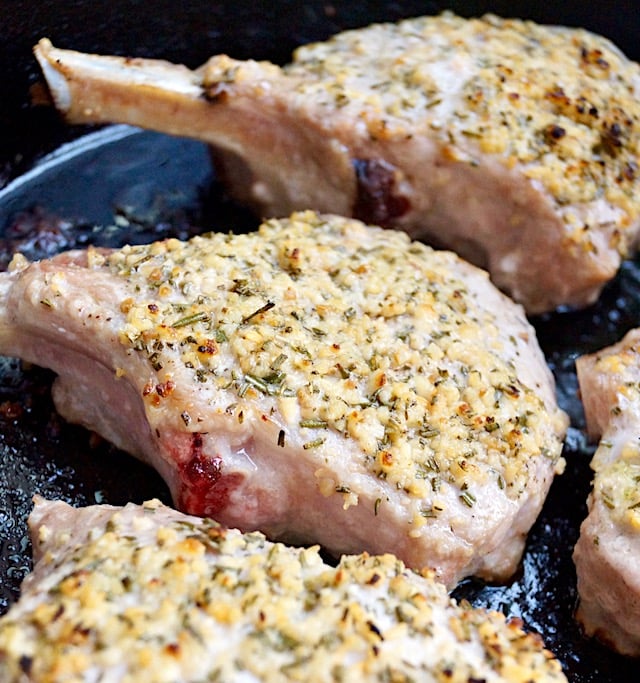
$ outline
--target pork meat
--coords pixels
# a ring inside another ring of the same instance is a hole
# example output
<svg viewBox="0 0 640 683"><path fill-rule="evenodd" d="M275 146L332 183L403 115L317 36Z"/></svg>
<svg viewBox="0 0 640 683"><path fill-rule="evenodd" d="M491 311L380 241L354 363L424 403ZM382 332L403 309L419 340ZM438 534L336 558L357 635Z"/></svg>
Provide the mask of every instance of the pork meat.
<svg viewBox="0 0 640 683"><path fill-rule="evenodd" d="M195 71L160 61L97 56L57 49L43 39L35 50L57 105L71 122L122 122L201 139L214 146L221 175L234 197L254 207L260 216L284 216L295 210L309 209L352 216L381 225L404 228L410 235L450 249L490 271L494 282L533 313L592 303L634 244L640 223L640 68L621 54L608 40L586 31L487 16L469 21L447 13L345 32L326 42L298 48L290 65L282 68L266 62L238 61L220 54Z"/></svg>
<svg viewBox="0 0 640 683"><path fill-rule="evenodd" d="M592 461L595 476L588 503L589 513L581 527L580 536L574 552L580 600L577 616L588 635L597 637L616 650L627 655L640 656L640 521L640 443L638 437L640 430L640 330L632 330L618 343L599 352L581 357L577 362L578 377L590 435L601 439Z"/></svg>
<svg viewBox="0 0 640 683"><path fill-rule="evenodd" d="M168 483L177 507L246 531L258 529L273 538L298 543L320 543L333 553L394 552L411 567L431 567L449 587L472 572L489 579L506 579L517 566L529 528L536 519L554 475L562 465L561 450L567 416L556 405L553 380L523 310L492 286L486 274L450 253L433 251L399 231L370 227L356 220L307 212L265 222L257 233L209 234L184 243L174 239L112 251L76 251L31 264L18 256L7 274L0 275L0 352L51 368L58 374L53 395L61 415L92 430L155 467Z"/></svg>
<svg viewBox="0 0 640 683"><path fill-rule="evenodd" d="M181 514L154 501L120 508L100 505L76 510L64 503L37 499L30 523L37 560L34 573L24 581L22 598L0 621L0 677L4 683L58 683L76 681L183 683L203 681L288 682L448 680L523 683L567 683L559 663L544 647L540 637L525 633L518 621L506 621L501 613L458 606L432 576L414 573L392 556L345 556L336 568L323 563L317 548L296 549L268 542L261 533L241 534L213 522Z"/></svg>

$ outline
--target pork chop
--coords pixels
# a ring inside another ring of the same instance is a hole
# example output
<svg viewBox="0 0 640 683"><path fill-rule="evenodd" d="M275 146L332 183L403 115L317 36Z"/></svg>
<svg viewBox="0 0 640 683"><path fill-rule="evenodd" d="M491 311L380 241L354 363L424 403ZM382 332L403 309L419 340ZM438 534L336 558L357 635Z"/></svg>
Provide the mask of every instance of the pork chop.
<svg viewBox="0 0 640 683"><path fill-rule="evenodd" d="M622 654L640 656L640 488L640 330L632 330L620 342L599 352L581 357L577 362L578 377L589 430L592 437L601 439L592 461L595 473L592 491L588 500L589 514L581 527L580 536L574 552L580 600L577 616L589 636L596 636Z"/></svg>
<svg viewBox="0 0 640 683"><path fill-rule="evenodd" d="M89 681L171 683L210 681L242 681L248 683L359 681L484 681L488 683L566 682L560 666L536 635L524 633L521 623L506 620L502 614L457 605L431 575L414 573L392 556L345 556L336 568L323 563L317 548L296 549L268 542L260 533L245 534L224 528L212 521L187 516L153 501L119 508L102 505L75 510L63 502L38 499L29 522L38 559L33 574L24 581L22 598L0 621L0 677L4 683Z"/></svg>
<svg viewBox="0 0 640 683"><path fill-rule="evenodd" d="M431 567L449 587L471 572L490 579L505 579L516 569L528 531L538 514L557 469L567 417L556 405L553 380L523 310L492 286L485 273L447 252L436 252L397 231L369 227L356 220L307 212L265 222L258 232L245 235L211 234L184 243L174 239L112 251L76 251L29 265L23 257L15 260L11 273L0 275L0 351L55 370L54 400L63 417L84 425L155 467L168 483L177 507L246 531L259 529L271 537L297 543L320 543L335 555L354 552L395 553L411 567Z"/></svg>
<svg viewBox="0 0 640 683"><path fill-rule="evenodd" d="M587 31L491 17L468 20L447 13L344 32L325 42L298 48L291 64L281 68L268 62L240 61L219 54L195 71L161 61L98 56L57 49L43 39L35 50L57 105L70 122L121 122L201 139L215 147L221 176L236 198L254 207L260 216L284 216L295 210L309 209L352 216L377 224L402 228L410 235L450 249L488 270L496 284L535 314L563 305L582 306L593 302L634 244L640 224L640 67L623 56L608 40Z"/></svg>

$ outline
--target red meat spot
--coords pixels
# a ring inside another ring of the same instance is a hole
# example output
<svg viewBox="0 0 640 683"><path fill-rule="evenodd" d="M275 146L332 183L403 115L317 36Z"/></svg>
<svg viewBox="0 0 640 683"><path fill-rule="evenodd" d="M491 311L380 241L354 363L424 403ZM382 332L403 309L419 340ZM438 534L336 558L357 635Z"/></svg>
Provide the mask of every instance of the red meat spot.
<svg viewBox="0 0 640 683"><path fill-rule="evenodd" d="M208 488L215 485L222 475L222 460L219 456L209 457L201 455L196 455L187 463L184 473L191 487L197 489Z"/></svg>
<svg viewBox="0 0 640 683"><path fill-rule="evenodd" d="M191 435L191 445L190 443L191 456L184 465L183 472L185 481L191 489L207 489L216 484L222 475L222 458L218 456L208 456L203 453L203 441L202 434L196 433Z"/></svg>
<svg viewBox="0 0 640 683"><path fill-rule="evenodd" d="M354 217L366 222L390 228L394 220L406 214L411 208L409 200L405 197L396 193L396 169L391 164L379 159L353 159L353 166L355 174L357 190L356 200L352 212Z"/></svg>
<svg viewBox="0 0 640 683"><path fill-rule="evenodd" d="M182 486L177 503L179 508L187 513L203 516L214 516L228 506L230 495L242 482L243 476L238 473L224 474L224 460L218 455L208 455L203 452L203 443L202 434L192 434L191 455L181 467L181 475Z"/></svg>

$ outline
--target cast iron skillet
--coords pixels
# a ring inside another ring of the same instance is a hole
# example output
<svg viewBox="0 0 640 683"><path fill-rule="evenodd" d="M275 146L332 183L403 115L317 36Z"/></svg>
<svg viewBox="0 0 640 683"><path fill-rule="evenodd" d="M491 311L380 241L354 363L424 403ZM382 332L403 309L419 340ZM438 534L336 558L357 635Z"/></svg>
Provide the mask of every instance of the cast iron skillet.
<svg viewBox="0 0 640 683"><path fill-rule="evenodd" d="M29 50L37 38L47 34L59 46L113 53L164 57L196 66L213 53L226 52L237 58L253 57L285 62L294 45L324 38L342 28L438 11L447 6L466 16L487 11L591 28L614 39L631 57L640 58L634 36L640 35L640 14L631 3L618 3L615 15L567 2L554 10L529 3L343 2L270 2L270 10L237 2L192 2L186 10L157 3L111 2L108 13L89 2L35 4L16 1L6 22L1 21L6 4L0 10L0 26L8 27L9 41L0 42L0 66L10 75L6 97L0 99L0 187L0 250L0 268L15 247L35 259L75 246L148 241L170 235L184 238L203 229L246 230L257 225L254 217L225 200L210 167L207 150L200 144L118 126L92 131L64 126L49 107L28 105L27 87L39 78ZM540 518L532 530L520 572L508 586L488 586L467 580L454 595L523 619L527 627L542 633L549 648L559 657L570 680L579 683L623 681L640 672L640 663L620 657L582 636L572 616L576 602L575 577L571 554L584 515L591 476L588 464L594 448L586 440L574 369L575 357L616 341L630 328L640 325L640 259L625 263L618 278L607 287L597 304L582 312L560 312L532 320L558 384L559 401L573 418L566 445L567 473L555 481ZM170 503L167 488L154 472L81 429L65 424L56 414L48 394L52 375L35 367L24 368L8 358L0 360L0 614L18 597L19 584L31 565L25 522L34 492L76 504L140 502L155 495Z"/></svg>

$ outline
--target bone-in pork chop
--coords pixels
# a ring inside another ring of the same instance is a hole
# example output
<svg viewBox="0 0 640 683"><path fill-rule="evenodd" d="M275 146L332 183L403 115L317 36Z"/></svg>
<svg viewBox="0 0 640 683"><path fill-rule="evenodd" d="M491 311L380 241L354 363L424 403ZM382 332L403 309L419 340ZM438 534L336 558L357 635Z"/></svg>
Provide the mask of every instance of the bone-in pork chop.
<svg viewBox="0 0 640 683"><path fill-rule="evenodd" d="M393 552L413 568L431 567L449 587L471 572L494 580L508 577L517 566L528 530L536 518L558 467L566 417L556 404L552 378L522 309L494 288L484 273L447 252L435 252L398 231L369 227L355 220L307 212L265 222L258 232L245 235L211 234L183 243L176 239L112 251L76 251L30 265L20 256L8 274L1 275L0 351L53 369L58 375L53 394L59 412L154 466L167 482L179 509L246 530L259 529L274 538L299 543L321 543L333 553Z"/></svg>
<svg viewBox="0 0 640 683"><path fill-rule="evenodd" d="M123 122L204 140L216 148L221 173L234 197L255 207L260 216L284 216L295 210L310 209L352 216L381 225L404 228L410 235L443 246L488 269L495 283L534 314L564 305L581 306L593 302L631 248L640 226L640 69L603 38L585 31L490 17L468 20L447 13L341 33L327 42L298 48L290 65L281 68L267 62L241 61L218 55L196 71L160 61L95 56L53 48L45 39L35 49L57 105L70 122Z"/></svg>
<svg viewBox="0 0 640 683"><path fill-rule="evenodd" d="M517 621L507 622L502 614L457 605L431 575L414 573L392 556L345 556L336 568L323 563L316 548L296 549L268 542L260 533L245 534L221 527L214 522L184 515L155 501L123 507L95 506L76 510L62 502L38 500L29 522L38 560L33 574L24 581L22 598L0 621L0 677L3 683L67 683L71 681L103 681L111 683L179 683L213 681L256 683L358 681L483 681L487 683L567 683L560 666L535 635L525 633Z"/></svg>
<svg viewBox="0 0 640 683"><path fill-rule="evenodd" d="M588 635L596 636L621 653L640 657L640 495L640 330L632 330L618 343L601 351L579 358L577 362L578 377L590 435L594 438L602 437L591 464L595 472L592 491L589 498L589 515L583 523L574 555L577 570L580 601L577 616Z"/></svg>

